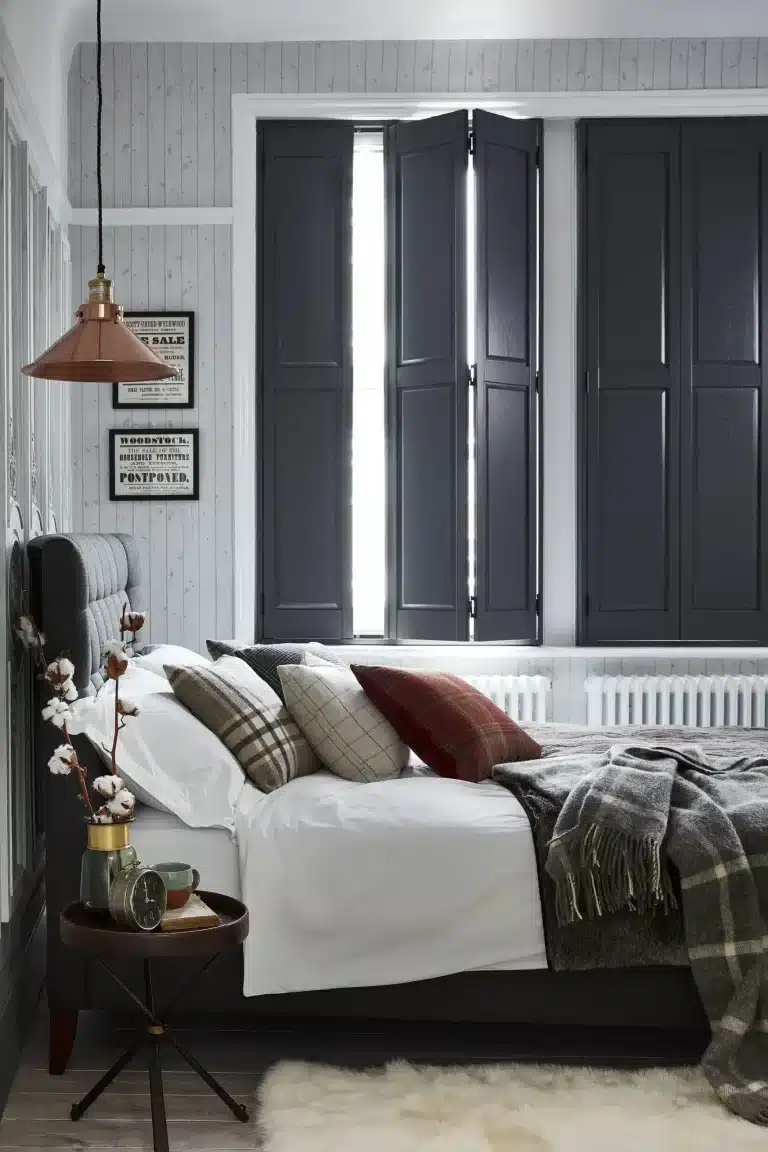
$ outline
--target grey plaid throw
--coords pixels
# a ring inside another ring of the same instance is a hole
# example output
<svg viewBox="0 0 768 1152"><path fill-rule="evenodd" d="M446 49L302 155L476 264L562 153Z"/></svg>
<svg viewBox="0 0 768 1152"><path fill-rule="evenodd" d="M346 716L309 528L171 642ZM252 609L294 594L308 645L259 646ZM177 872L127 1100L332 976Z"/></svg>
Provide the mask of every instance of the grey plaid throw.
<svg viewBox="0 0 768 1152"><path fill-rule="evenodd" d="M625 907L640 914L655 906L667 909L675 902L666 861L667 857L679 874L688 958L713 1032L702 1064L717 1094L732 1111L756 1123L768 1123L768 757L742 758L714 767L698 747L614 746L601 763L571 788L556 823L545 867L556 885L558 918L593 918Z"/></svg>

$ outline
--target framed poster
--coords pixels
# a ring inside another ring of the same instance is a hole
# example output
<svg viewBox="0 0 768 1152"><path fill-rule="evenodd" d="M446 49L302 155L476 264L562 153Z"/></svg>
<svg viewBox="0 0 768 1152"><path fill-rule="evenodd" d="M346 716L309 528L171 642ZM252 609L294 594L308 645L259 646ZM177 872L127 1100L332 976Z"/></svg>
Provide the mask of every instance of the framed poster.
<svg viewBox="0 0 768 1152"><path fill-rule="evenodd" d="M178 500L199 500L199 474L198 429L180 429L111 429L109 433L109 497L111 501Z"/></svg>
<svg viewBox="0 0 768 1152"><path fill-rule="evenodd" d="M167 380L113 384L113 409L147 408L190 408L194 406L194 312L140 312L128 311L123 314L126 326L165 361L181 372L178 377Z"/></svg>

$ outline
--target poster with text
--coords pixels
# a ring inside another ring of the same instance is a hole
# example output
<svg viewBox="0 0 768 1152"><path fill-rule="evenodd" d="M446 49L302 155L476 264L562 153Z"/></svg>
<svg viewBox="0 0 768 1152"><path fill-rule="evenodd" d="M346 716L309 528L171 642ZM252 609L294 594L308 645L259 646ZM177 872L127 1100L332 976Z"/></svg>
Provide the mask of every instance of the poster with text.
<svg viewBox="0 0 768 1152"><path fill-rule="evenodd" d="M153 429L112 429L110 433L110 500L198 500L199 494L198 429L157 430Z"/></svg>
<svg viewBox="0 0 768 1152"><path fill-rule="evenodd" d="M113 407L117 409L130 408L145 408L194 407L194 312L125 312L124 317L126 326L167 364L180 372L177 377L159 381L115 383L113 389Z"/></svg>

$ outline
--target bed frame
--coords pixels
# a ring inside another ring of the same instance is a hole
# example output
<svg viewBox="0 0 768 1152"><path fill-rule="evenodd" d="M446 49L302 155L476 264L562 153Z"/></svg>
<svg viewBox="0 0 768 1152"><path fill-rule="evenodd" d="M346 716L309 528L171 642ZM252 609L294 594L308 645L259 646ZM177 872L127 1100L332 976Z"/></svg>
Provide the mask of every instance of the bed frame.
<svg viewBox="0 0 768 1152"><path fill-rule="evenodd" d="M332 990L246 998L242 994L242 950L222 956L195 988L194 1013L232 1020L333 1018L349 1021L390 1021L672 1029L707 1031L707 1023L689 968L644 968L557 973L549 971L474 972L391 986ZM46 636L49 657L67 651L76 665L76 685L82 694L100 685L100 654L105 641L118 637L123 604L144 608L138 551L129 535L88 535L38 537L29 543L31 609ZM120 1010L120 994L95 965L63 947L59 934L59 911L78 897L80 860L85 844L85 831L77 793L48 772L47 762L57 741L57 731L40 719L41 695L35 707L35 767L46 795L47 985L50 1017L50 1072L62 1073L68 1064L80 1009ZM179 981L178 965L170 960L157 972L157 995L161 1001ZM76 737L78 754L93 776L101 770L96 755L86 741ZM138 986L139 973L127 962L117 969L129 985ZM257 922L250 929L258 936Z"/></svg>

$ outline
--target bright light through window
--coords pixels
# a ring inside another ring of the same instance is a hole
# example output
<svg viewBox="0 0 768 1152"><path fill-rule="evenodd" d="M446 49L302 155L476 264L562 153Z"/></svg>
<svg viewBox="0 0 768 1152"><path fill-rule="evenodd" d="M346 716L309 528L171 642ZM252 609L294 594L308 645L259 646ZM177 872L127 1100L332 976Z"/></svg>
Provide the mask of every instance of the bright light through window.
<svg viewBox="0 0 768 1152"><path fill-rule="evenodd" d="M471 366L475 362L476 262L476 191L475 170L470 155L467 177L467 262L466 279L467 301L467 344L468 362ZM476 596L476 487L475 476L476 442L475 415L476 389L468 388L467 392L468 398L468 444L467 453L468 467L467 490L468 566L468 588L470 596ZM474 639L474 618L469 618L469 638Z"/></svg>
<svg viewBox="0 0 768 1152"><path fill-rule="evenodd" d="M365 131L356 133L353 159L352 284L353 374L352 507L353 561L352 580L353 626L355 636L383 636L385 632L386 595L385 400L386 331L385 320L385 194L383 132Z"/></svg>

